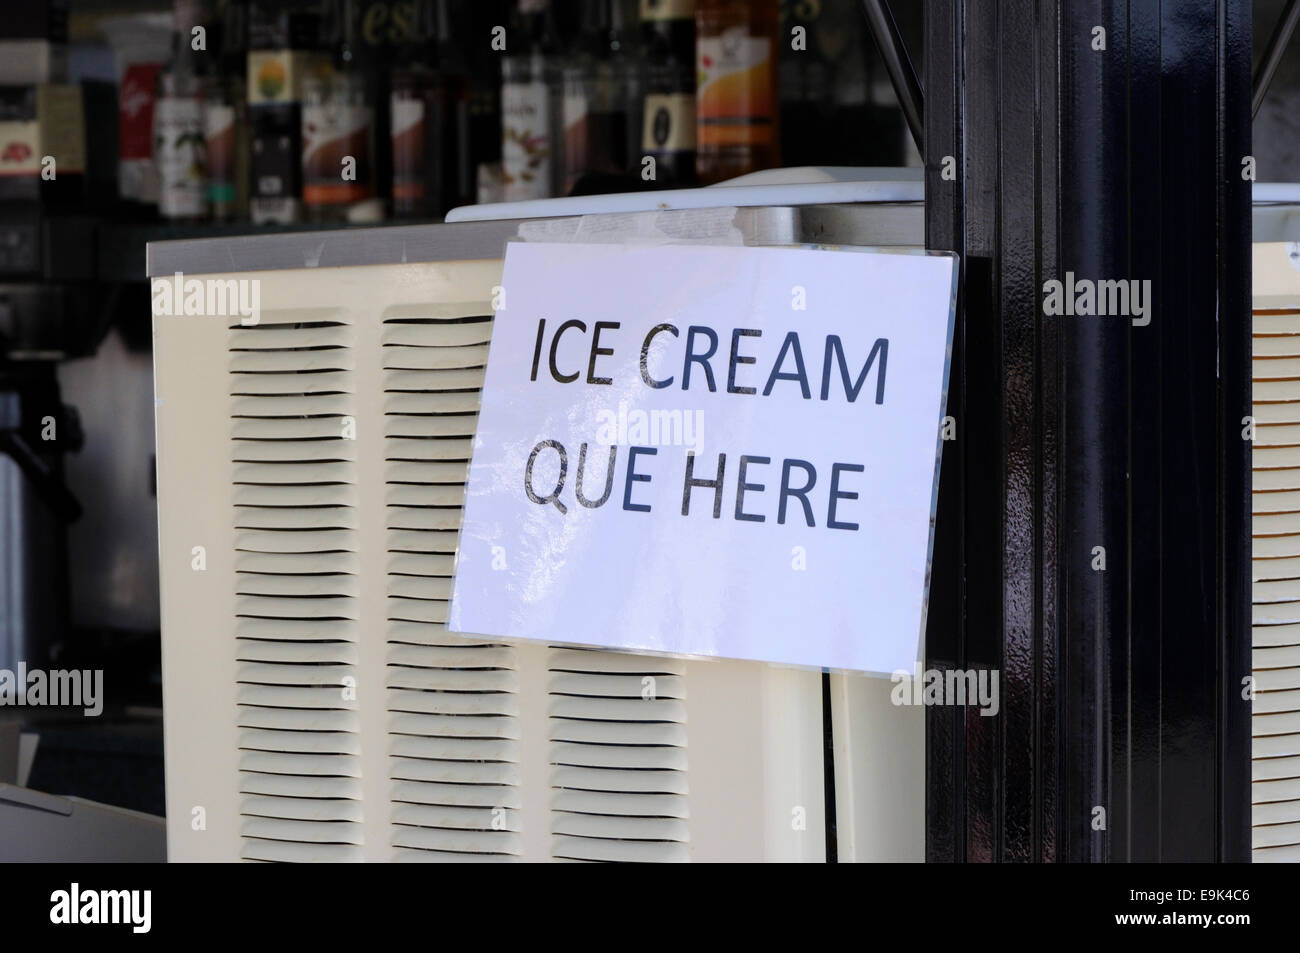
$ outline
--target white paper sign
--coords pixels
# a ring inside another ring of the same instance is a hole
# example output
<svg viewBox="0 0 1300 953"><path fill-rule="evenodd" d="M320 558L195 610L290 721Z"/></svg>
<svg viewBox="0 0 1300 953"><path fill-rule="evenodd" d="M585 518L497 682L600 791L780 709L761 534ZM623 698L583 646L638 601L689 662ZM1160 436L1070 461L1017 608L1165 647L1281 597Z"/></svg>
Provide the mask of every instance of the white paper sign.
<svg viewBox="0 0 1300 953"><path fill-rule="evenodd" d="M778 248L511 243L508 249L470 472L448 627L450 631L667 653L726 657L884 673L914 669L923 625L954 289L954 258L944 255Z"/></svg>

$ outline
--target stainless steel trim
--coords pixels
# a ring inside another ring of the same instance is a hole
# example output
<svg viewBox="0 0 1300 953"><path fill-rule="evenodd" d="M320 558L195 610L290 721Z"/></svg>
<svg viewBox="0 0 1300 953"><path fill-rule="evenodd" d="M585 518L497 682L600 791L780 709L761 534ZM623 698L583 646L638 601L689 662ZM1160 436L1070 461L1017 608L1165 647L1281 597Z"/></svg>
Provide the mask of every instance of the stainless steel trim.
<svg viewBox="0 0 1300 953"><path fill-rule="evenodd" d="M504 221L446 225L429 225L273 233L219 238L150 242L146 250L146 272L149 277L169 276L175 273L202 274L385 264L407 262L488 259L501 257L505 241L516 233L518 222Z"/></svg>
<svg viewBox="0 0 1300 953"><path fill-rule="evenodd" d="M1252 242L1300 242L1300 204L1278 204L1272 205L1256 204L1253 209Z"/></svg>
<svg viewBox="0 0 1300 953"><path fill-rule="evenodd" d="M405 263L456 261L502 258L506 241L517 236L524 219L465 223L277 233L208 239L150 242L147 248L147 273L151 278L177 274L204 274ZM746 245L768 245L815 243L881 247L922 247L924 243L924 207L922 203L748 207L732 209L732 231ZM630 235L647 223L662 234L690 234L694 223L718 219L718 210L687 209L624 214L611 217L626 221ZM619 235L620 226L605 233L609 237ZM562 219L551 219L559 227Z"/></svg>

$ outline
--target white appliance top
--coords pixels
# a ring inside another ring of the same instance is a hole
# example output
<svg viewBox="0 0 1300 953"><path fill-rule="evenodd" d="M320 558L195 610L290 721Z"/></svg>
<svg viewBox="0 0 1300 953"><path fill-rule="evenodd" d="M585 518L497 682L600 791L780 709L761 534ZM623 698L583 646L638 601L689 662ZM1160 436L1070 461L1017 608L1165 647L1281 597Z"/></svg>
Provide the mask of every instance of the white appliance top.
<svg viewBox="0 0 1300 953"><path fill-rule="evenodd" d="M725 207L785 206L832 204L920 202L924 199L923 169L907 167L798 167L759 171L707 187L556 198L518 202L483 204L453 208L446 216L447 223L577 216L594 214Z"/></svg>

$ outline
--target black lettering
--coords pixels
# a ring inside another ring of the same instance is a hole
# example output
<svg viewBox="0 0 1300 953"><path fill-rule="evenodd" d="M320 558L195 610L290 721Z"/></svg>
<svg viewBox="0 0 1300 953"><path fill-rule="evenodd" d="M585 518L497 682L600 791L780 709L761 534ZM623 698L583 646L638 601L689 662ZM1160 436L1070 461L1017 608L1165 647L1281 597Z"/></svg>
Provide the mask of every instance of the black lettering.
<svg viewBox="0 0 1300 953"><path fill-rule="evenodd" d="M813 511L807 495L816 483L816 469L810 462L798 459L788 459L783 462L781 484L778 507L778 524L784 524L786 520L787 499L792 496L798 498L802 506L807 526L811 527L815 526ZM791 468L798 466L803 470L807 478L805 485L799 488L790 487Z"/></svg>
<svg viewBox="0 0 1300 953"><path fill-rule="evenodd" d="M573 327L578 327L585 335L586 325L578 320L570 320L562 324L557 330L553 339L549 353L549 367L551 375L557 382L568 383L575 381L580 375L578 371L566 376L560 373L556 364L557 351L561 336L567 330Z"/></svg>
<svg viewBox="0 0 1300 953"><path fill-rule="evenodd" d="M608 356L614 353L613 348L601 348L599 344L601 330L611 330L620 328L620 322L596 322L593 328L593 337L587 373L587 383L594 385L612 385L612 378L595 377L595 365L598 356Z"/></svg>
<svg viewBox="0 0 1300 953"><path fill-rule="evenodd" d="M542 345L544 340L545 318L539 320L534 352L531 370L530 381L536 381Z"/></svg>
<svg viewBox="0 0 1300 953"><path fill-rule="evenodd" d="M739 462L738 473L738 482L735 506L735 519L741 521L765 522L765 516L761 515L747 514L743 512L743 497L747 490L762 492L766 487L762 484L753 484L745 482L748 464L752 463L763 465L771 462L769 457L751 456L742 455Z"/></svg>
<svg viewBox="0 0 1300 953"><path fill-rule="evenodd" d="M710 487L714 489L715 493L713 512L713 518L720 518L722 498L722 489L725 470L725 454L719 454L719 459L716 479L712 481L706 480L698 480L693 478L695 454L691 451L687 455L682 507L682 516L689 515L690 494L693 487Z"/></svg>
<svg viewBox="0 0 1300 953"><path fill-rule="evenodd" d="M763 391L763 396L769 396L776 380L793 380L799 382L804 399L810 399L810 389L797 332L792 331L787 334L779 352L772 371ZM788 350L792 350L796 366L796 373L781 373L781 368Z"/></svg>
<svg viewBox="0 0 1300 953"><path fill-rule="evenodd" d="M616 446L610 446L606 477L603 493L597 501L590 501L584 497L584 476L587 451L587 445L584 441L580 448L579 467L576 475L575 488L575 496L580 505L589 508L596 508L607 502L611 494L613 482L617 450Z"/></svg>
<svg viewBox="0 0 1300 953"><path fill-rule="evenodd" d="M647 512L651 511L651 506L647 504L633 504L630 500L633 482L650 482L651 476L647 474L638 474L634 471L638 454L657 455L657 448L633 446L629 448L623 505L623 510Z"/></svg>
<svg viewBox="0 0 1300 953"><path fill-rule="evenodd" d="M834 334L827 336L820 398L824 401L828 399L830 387L831 364L833 355L837 357L840 372L849 403L854 402L879 352L880 364L877 380L875 404L883 404L885 385L888 344L888 339L882 338L877 339L862 370L855 383L850 386L848 366L840 338Z"/></svg>
<svg viewBox="0 0 1300 953"><path fill-rule="evenodd" d="M701 365L705 371L709 391L713 393L716 389L713 373L708 361L715 354L718 344L717 334L711 328L700 326L691 326L688 330L683 371L683 382L682 389L687 390L690 385L690 367L693 362ZM694 336L698 333L706 335L710 342L709 350L704 355L695 355L693 347Z"/></svg>
<svg viewBox="0 0 1300 953"><path fill-rule="evenodd" d="M652 388L659 389L671 386L674 378L670 377L662 381L653 380L649 375L647 363L648 357L648 351L653 338L658 334L664 331L670 331L674 337L679 337L679 331L674 325L665 323L658 325L651 329L644 339L640 355L640 370L641 376L646 385Z"/></svg>
<svg viewBox="0 0 1300 953"><path fill-rule="evenodd" d="M840 491L839 486L839 475L841 471L848 472L864 472L864 465L834 463L832 467L828 511L827 528L837 529L856 530L860 527L857 523L841 523L836 521L836 514L837 500L842 499L856 500L860 495L856 492Z"/></svg>
<svg viewBox="0 0 1300 953"><path fill-rule="evenodd" d="M732 334L728 375L728 393L743 394L756 394L756 388L735 385L737 364L756 364L756 358L749 356L738 356L739 339L746 336L751 337L761 337L761 330L738 328L733 330Z"/></svg>
<svg viewBox="0 0 1300 953"><path fill-rule="evenodd" d="M551 503L563 514L567 514L567 507L559 500L559 496L563 489L567 472L567 454L562 444L553 440L543 440L534 447L530 455L526 466L524 483L527 496L533 503L544 504ZM532 474L536 458L546 446L556 450L560 460L560 469L556 489L545 497L538 497L535 493L532 486Z"/></svg>

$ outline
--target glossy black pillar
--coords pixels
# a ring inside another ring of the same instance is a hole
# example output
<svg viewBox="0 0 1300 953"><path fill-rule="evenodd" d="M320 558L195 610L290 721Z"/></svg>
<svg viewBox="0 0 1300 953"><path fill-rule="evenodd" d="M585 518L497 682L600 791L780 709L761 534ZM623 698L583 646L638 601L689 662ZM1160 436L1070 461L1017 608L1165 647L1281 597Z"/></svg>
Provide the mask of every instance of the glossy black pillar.
<svg viewBox="0 0 1300 953"><path fill-rule="evenodd" d="M948 411L957 421L957 440L944 448L927 639L928 667L997 668L1001 674L1001 713L989 719L975 709L931 708L927 716L927 856L931 860L1246 860L1249 854L1249 702L1242 698L1242 679L1250 674L1249 446L1240 436L1250 400L1250 183L1242 179L1242 159L1250 153L1250 6L1248 0L925 0L924 97L928 247L960 252L963 274ZM1044 282L1074 278L1151 281L1150 317L1044 314Z"/></svg>

